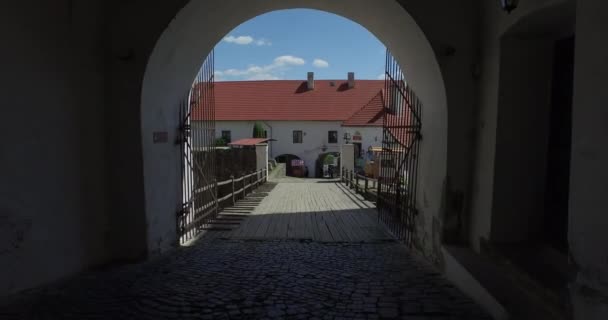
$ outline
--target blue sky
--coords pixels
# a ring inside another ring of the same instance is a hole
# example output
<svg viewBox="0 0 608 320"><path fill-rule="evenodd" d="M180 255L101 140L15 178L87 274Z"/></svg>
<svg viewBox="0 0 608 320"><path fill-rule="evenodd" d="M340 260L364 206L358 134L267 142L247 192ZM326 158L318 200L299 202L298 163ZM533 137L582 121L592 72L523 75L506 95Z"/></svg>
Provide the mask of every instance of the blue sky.
<svg viewBox="0 0 608 320"><path fill-rule="evenodd" d="M257 17L243 23L230 32L215 48L215 61L216 81L291 79L306 79L307 71L314 71L316 79L346 79L348 71L354 71L356 79L376 79L384 73L385 47L376 37L359 24L340 16L320 11L305 9L291 9L271 12Z"/></svg>

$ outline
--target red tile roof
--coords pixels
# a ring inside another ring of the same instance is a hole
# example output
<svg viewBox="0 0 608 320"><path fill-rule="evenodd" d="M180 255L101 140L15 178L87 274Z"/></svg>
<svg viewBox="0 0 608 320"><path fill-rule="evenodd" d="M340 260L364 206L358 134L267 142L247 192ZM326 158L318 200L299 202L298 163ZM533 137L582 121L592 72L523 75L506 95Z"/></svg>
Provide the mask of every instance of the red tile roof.
<svg viewBox="0 0 608 320"><path fill-rule="evenodd" d="M356 112L348 119L342 123L342 126L383 126L383 113L384 103L383 94L381 90L365 105L361 109Z"/></svg>
<svg viewBox="0 0 608 320"><path fill-rule="evenodd" d="M216 120L289 120L344 121L350 118L357 112L362 112L357 118L358 123L364 122L363 116L369 111L361 109L380 93L384 86L384 80L356 80L354 88L349 89L346 80L315 80L314 90L307 90L307 81L295 80L274 80L272 81L244 81L216 82L214 91L216 108L215 115ZM196 111L193 116L197 120ZM329 83L334 82L334 87ZM374 110L370 105L370 110Z"/></svg>

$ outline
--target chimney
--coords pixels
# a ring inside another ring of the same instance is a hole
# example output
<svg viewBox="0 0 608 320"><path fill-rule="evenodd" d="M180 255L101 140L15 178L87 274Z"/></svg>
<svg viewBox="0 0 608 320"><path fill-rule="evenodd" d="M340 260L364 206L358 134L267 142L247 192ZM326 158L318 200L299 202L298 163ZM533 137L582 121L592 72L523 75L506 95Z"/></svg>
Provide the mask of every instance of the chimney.
<svg viewBox="0 0 608 320"><path fill-rule="evenodd" d="M308 90L313 90L314 88L314 72L308 72L307 75L307 84Z"/></svg>
<svg viewBox="0 0 608 320"><path fill-rule="evenodd" d="M348 72L348 88L351 89L355 87L355 83L354 72Z"/></svg>

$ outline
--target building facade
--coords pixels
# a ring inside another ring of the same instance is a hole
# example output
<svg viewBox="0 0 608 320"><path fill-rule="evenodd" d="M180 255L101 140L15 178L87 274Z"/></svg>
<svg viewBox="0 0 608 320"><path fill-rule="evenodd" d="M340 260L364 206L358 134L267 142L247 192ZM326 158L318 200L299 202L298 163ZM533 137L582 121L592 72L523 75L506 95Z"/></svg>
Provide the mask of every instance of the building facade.
<svg viewBox="0 0 608 320"><path fill-rule="evenodd" d="M272 159L285 155L292 155L303 160L311 178L315 176L317 162L323 154L331 153L340 153L343 143L353 143L355 151L355 167L363 171L365 164L371 160L371 147L381 147L383 94L384 80L354 80L354 74L350 73L346 80L314 80L314 75L310 73L307 81L261 81L219 82L215 84L216 122L216 137L224 143L253 137L255 125L261 127L266 138L271 139L269 152Z"/></svg>

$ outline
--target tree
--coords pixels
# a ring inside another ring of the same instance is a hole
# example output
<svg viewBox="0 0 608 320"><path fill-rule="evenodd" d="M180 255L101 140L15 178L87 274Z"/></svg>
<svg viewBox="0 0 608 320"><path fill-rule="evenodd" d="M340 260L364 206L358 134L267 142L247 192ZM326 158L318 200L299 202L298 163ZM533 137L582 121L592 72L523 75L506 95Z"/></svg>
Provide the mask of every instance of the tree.
<svg viewBox="0 0 608 320"><path fill-rule="evenodd" d="M264 133L265 131L263 127L260 123L256 122L254 125L253 130L253 138L265 138Z"/></svg>
<svg viewBox="0 0 608 320"><path fill-rule="evenodd" d="M227 145L226 141L222 138L217 138L215 141L215 146L225 146Z"/></svg>
<svg viewBox="0 0 608 320"><path fill-rule="evenodd" d="M332 154L328 154L324 159L323 163L327 165L333 165L335 160L335 158Z"/></svg>

